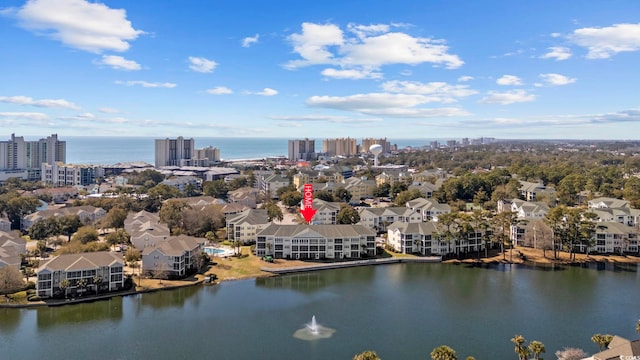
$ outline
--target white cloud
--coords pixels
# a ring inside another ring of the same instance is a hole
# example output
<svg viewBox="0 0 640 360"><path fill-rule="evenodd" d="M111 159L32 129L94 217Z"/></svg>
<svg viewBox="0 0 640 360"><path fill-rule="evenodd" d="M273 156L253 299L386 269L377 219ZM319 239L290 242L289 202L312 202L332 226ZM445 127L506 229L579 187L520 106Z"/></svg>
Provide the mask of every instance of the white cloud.
<svg viewBox="0 0 640 360"><path fill-rule="evenodd" d="M391 26L384 24L362 25L350 23L346 26L348 30L353 33L361 39L372 35L389 32Z"/></svg>
<svg viewBox="0 0 640 360"><path fill-rule="evenodd" d="M290 122L317 122L340 123L367 123L380 122L383 120L379 118L353 118L345 116L323 115L319 115L315 114L313 115L287 116L270 116L269 119Z"/></svg>
<svg viewBox="0 0 640 360"><path fill-rule="evenodd" d="M102 113L108 113L110 114L117 113L121 112L117 109L108 107L103 107L98 109L98 111Z"/></svg>
<svg viewBox="0 0 640 360"><path fill-rule="evenodd" d="M512 90L514 91L500 92L489 92L487 96L480 100L480 103L493 104L501 104L505 105L508 104L526 102L530 102L535 100L535 95L529 94L523 90Z"/></svg>
<svg viewBox="0 0 640 360"><path fill-rule="evenodd" d="M112 9L103 4L81 0L30 0L17 12L17 16L20 20L22 26L39 34L44 34L59 41L68 46L86 51L97 53L105 51L127 51L130 46L129 41L135 40L143 31L134 29L126 16L126 11L122 9Z"/></svg>
<svg viewBox="0 0 640 360"><path fill-rule="evenodd" d="M264 88L262 91L258 92L250 92L248 91L244 93L248 94L265 96L273 96L278 94L278 91L270 88Z"/></svg>
<svg viewBox="0 0 640 360"><path fill-rule="evenodd" d="M462 116L469 115L469 113L459 108L420 108L419 106L430 103L443 101L442 97L414 94L367 93L369 94L358 94L344 97L332 96L313 96L306 100L309 106L357 112L368 115L379 116L408 118L421 117L448 116Z"/></svg>
<svg viewBox="0 0 640 360"><path fill-rule="evenodd" d="M47 115L43 113L31 112L0 112L0 117L7 118L21 119L36 120L40 121L43 120L47 120L48 116Z"/></svg>
<svg viewBox="0 0 640 360"><path fill-rule="evenodd" d="M357 36L346 36L338 26L331 24L324 24L302 23L302 33L291 34L288 39L293 44L294 50L302 59L289 61L284 67L291 69L305 66L322 64L339 65L347 69L360 68L377 69L384 65L397 64L415 65L425 63L431 63L449 68L458 68L464 63L459 57L448 53L449 49L442 40L436 40L429 38L414 37L403 32L389 32L389 25L360 25L350 24L346 27Z"/></svg>
<svg viewBox="0 0 640 360"><path fill-rule="evenodd" d="M137 86L135 85L141 86L147 88L175 88L177 85L174 83L170 83L164 82L166 83L155 82L139 81L141 80L135 81L121 81L117 80L119 81L115 81L116 84L130 86Z"/></svg>
<svg viewBox="0 0 640 360"><path fill-rule="evenodd" d="M545 54L541 56L541 58L546 59L555 59L556 61L560 61L569 59L572 55L570 48L558 46L556 47L549 47L548 49L549 51Z"/></svg>
<svg viewBox="0 0 640 360"><path fill-rule="evenodd" d="M576 78L572 78L559 74L552 73L548 73L546 74L540 74L539 76L546 84L554 86L557 86L570 84L576 82L577 80Z"/></svg>
<svg viewBox="0 0 640 360"><path fill-rule="evenodd" d="M62 99L46 99L36 100L30 97L24 96L14 96L8 97L4 96L0 96L0 102L15 104L20 105L27 105L40 107L53 108L63 108L67 109L78 110L80 107L69 101Z"/></svg>
<svg viewBox="0 0 640 360"><path fill-rule="evenodd" d="M601 28L595 27L578 29L568 36L569 40L578 45L588 49L587 59L603 59L608 58L620 52L640 51L640 23L636 24L624 23Z"/></svg>
<svg viewBox="0 0 640 360"><path fill-rule="evenodd" d="M214 61L201 57L189 57L189 68L193 71L204 73L211 73L215 68L218 64Z"/></svg>
<svg viewBox="0 0 640 360"><path fill-rule="evenodd" d="M242 47L248 48L249 47L253 44L258 43L259 39L259 34L254 35L256 36L251 37L247 37L242 40Z"/></svg>
<svg viewBox="0 0 640 360"><path fill-rule="evenodd" d="M209 94L215 95L232 94L233 92L232 90L226 87L222 86L219 86L211 89L207 89L205 92Z"/></svg>
<svg viewBox="0 0 640 360"><path fill-rule="evenodd" d="M382 77L381 73L373 71L370 69L339 69L327 68L320 73L324 76L339 79L356 79L354 80L363 79L378 79Z"/></svg>
<svg viewBox="0 0 640 360"><path fill-rule="evenodd" d="M496 83L499 85L512 86L519 85L523 85L522 81L519 77L512 75L503 75L503 76L498 79L497 79Z"/></svg>
<svg viewBox="0 0 640 360"><path fill-rule="evenodd" d="M447 103L456 101L455 98L466 97L477 93L477 91L470 89L468 85L453 85L443 82L432 82L426 83L407 81L399 81L389 81L382 84L382 88L387 92L411 94L432 95L439 96L442 100L439 102Z"/></svg>
<svg viewBox="0 0 640 360"><path fill-rule="evenodd" d="M472 76L461 76L456 80L459 82L465 82L473 80L475 78Z"/></svg>
<svg viewBox="0 0 640 360"><path fill-rule="evenodd" d="M128 60L121 56L109 55L103 55L101 61L99 61L99 64L107 65L115 69L133 71L140 70L141 66L136 61Z"/></svg>

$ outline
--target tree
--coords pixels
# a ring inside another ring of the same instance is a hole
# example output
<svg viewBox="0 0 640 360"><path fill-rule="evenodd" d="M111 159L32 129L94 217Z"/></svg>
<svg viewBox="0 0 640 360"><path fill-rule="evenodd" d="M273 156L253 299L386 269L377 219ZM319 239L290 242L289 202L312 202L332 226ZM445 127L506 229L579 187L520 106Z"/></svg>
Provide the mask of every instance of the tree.
<svg viewBox="0 0 640 360"><path fill-rule="evenodd" d="M267 213L267 220L270 222L274 220L282 221L284 217L282 211L278 205L274 202L272 201L265 204L263 205L264 209L266 209Z"/></svg>
<svg viewBox="0 0 640 360"><path fill-rule="evenodd" d="M0 293L7 294L15 292L22 289L25 284L23 281L23 277L19 270L12 266L5 266L0 268Z"/></svg>
<svg viewBox="0 0 640 360"><path fill-rule="evenodd" d="M86 244L90 242L97 241L99 238L98 232L96 230L93 226L84 226L78 229L78 230L73 237L73 239L78 241L82 243L82 244Z"/></svg>
<svg viewBox="0 0 640 360"><path fill-rule="evenodd" d="M390 185L387 183L382 183L373 190L373 196L376 197L388 197L390 193Z"/></svg>
<svg viewBox="0 0 640 360"><path fill-rule="evenodd" d="M599 334L595 334L591 337L591 341L595 343L599 347L599 351L603 351L604 348L608 346L611 341L612 341L613 337L612 335L605 335L601 334L597 333Z"/></svg>
<svg viewBox="0 0 640 360"><path fill-rule="evenodd" d="M576 348L570 348L566 347L561 350L556 351L555 355L558 359L559 360L580 360L587 357L587 355L582 349Z"/></svg>
<svg viewBox="0 0 640 360"><path fill-rule="evenodd" d="M636 328L635 328L637 333L640 333L640 320L638 320L636 324Z"/></svg>
<svg viewBox="0 0 640 360"><path fill-rule="evenodd" d="M221 179L221 180L208 181L203 184L203 193L208 196L211 196L217 198L226 198L228 191L225 181Z"/></svg>
<svg viewBox="0 0 640 360"><path fill-rule="evenodd" d="M70 281L66 279L64 279L59 282L58 286L63 293L64 293L64 297L67 298L68 294L67 295L67 291L70 286Z"/></svg>
<svg viewBox="0 0 640 360"><path fill-rule="evenodd" d="M540 360L540 355L541 353L545 353L546 350L544 345L541 341L533 340L535 341L531 341L528 347L529 351L534 355L534 359L536 360Z"/></svg>
<svg viewBox="0 0 640 360"><path fill-rule="evenodd" d="M324 201L331 202L334 200L333 194L331 192L324 190L320 190L318 191L314 191L313 193L313 197Z"/></svg>
<svg viewBox="0 0 640 360"><path fill-rule="evenodd" d="M456 351L451 348L445 345L441 345L441 346L434 348L430 354L432 360L457 360Z"/></svg>
<svg viewBox="0 0 640 360"><path fill-rule="evenodd" d="M451 254L451 243L455 241L455 235L452 230L452 226L453 226L458 213L444 213L446 214L441 214L438 218L437 226L439 235L438 241L444 241L448 245L447 254Z"/></svg>
<svg viewBox="0 0 640 360"><path fill-rule="evenodd" d="M400 207L401 206L405 206L408 201L422 197L422 195L418 189L411 189L413 190L408 190L402 191L395 196L394 201L395 205Z"/></svg>
<svg viewBox="0 0 640 360"><path fill-rule="evenodd" d="M345 187L339 187L335 192L334 196L336 200L337 201L341 201L347 203L351 200L352 196L351 192L344 188Z"/></svg>
<svg viewBox="0 0 640 360"><path fill-rule="evenodd" d="M55 217L49 217L49 218L37 221L28 229L28 233L30 238L38 240L45 240L45 244L48 238L55 235L59 233L58 223Z"/></svg>
<svg viewBox="0 0 640 360"><path fill-rule="evenodd" d="M102 226L105 228L111 228L120 229L124 227L124 223L126 219L127 215L127 211L124 209L116 206L110 209L106 215L102 220Z"/></svg>
<svg viewBox="0 0 640 360"><path fill-rule="evenodd" d="M141 255L140 251L132 247L129 247L125 253L125 261L130 264L134 263L140 260L141 256Z"/></svg>
<svg viewBox="0 0 640 360"><path fill-rule="evenodd" d="M70 241L72 236L82 225L82 223L78 215L65 215L58 218L58 229L59 233L68 237L68 241Z"/></svg>
<svg viewBox="0 0 640 360"><path fill-rule="evenodd" d="M15 192L12 192L2 195L0 210L5 213L8 219L11 223L11 229L20 229L20 221L24 216L34 212L41 202L36 197L28 196L22 196Z"/></svg>
<svg viewBox="0 0 640 360"><path fill-rule="evenodd" d="M336 216L336 222L339 224L355 224L360 221L360 217L356 209L349 205L343 204L338 212Z"/></svg>
<svg viewBox="0 0 640 360"><path fill-rule="evenodd" d="M515 223L516 214L510 211L507 211L496 214L493 218L494 232L496 238L501 246L501 251L503 254L503 260L506 260L506 253L504 248L505 244L511 244L511 247L514 247L511 243L509 233L510 235L511 225Z"/></svg>
<svg viewBox="0 0 640 360"><path fill-rule="evenodd" d="M98 275L94 275L96 276L93 276L92 281L93 285L95 286L96 294L97 296L99 293L99 288L103 281L103 280L102 276Z"/></svg>
<svg viewBox="0 0 640 360"><path fill-rule="evenodd" d="M159 212L160 220L168 225L172 233L184 228L183 213L183 209L191 208L185 201L179 200L169 200L164 202Z"/></svg>
<svg viewBox="0 0 640 360"><path fill-rule="evenodd" d="M288 191L282 194L280 198L283 204L289 208L293 207L300 204L300 203L303 198L303 196L299 191L296 190L292 191Z"/></svg>
<svg viewBox="0 0 640 360"><path fill-rule="evenodd" d="M363 352L359 354L354 355L353 360L380 360L380 357L375 353L377 352L369 350Z"/></svg>
<svg viewBox="0 0 640 360"><path fill-rule="evenodd" d="M129 236L125 230L123 229L118 229L117 231L107 234L105 237L106 242L112 247L116 246L115 245L127 243L129 240Z"/></svg>
<svg viewBox="0 0 640 360"><path fill-rule="evenodd" d="M86 278L81 278L76 282L76 286L80 291L80 296L84 293L84 289L88 286L88 282Z"/></svg>
<svg viewBox="0 0 640 360"><path fill-rule="evenodd" d="M515 345L514 350L514 352L518 355L518 359L521 360L528 360L529 355L530 355L529 349L526 347L525 342L526 342L525 338L521 335L515 335L512 339L511 337L511 342Z"/></svg>

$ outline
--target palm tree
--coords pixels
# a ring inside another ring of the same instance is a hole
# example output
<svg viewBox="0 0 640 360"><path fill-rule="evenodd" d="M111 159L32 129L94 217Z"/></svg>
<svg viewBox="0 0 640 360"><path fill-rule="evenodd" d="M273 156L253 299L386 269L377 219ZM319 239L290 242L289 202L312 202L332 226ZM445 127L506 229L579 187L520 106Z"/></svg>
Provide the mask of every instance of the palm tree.
<svg viewBox="0 0 640 360"><path fill-rule="evenodd" d="M441 345L441 346L434 348L430 354L432 360L457 360L456 351L451 348L445 345Z"/></svg>
<svg viewBox="0 0 640 360"><path fill-rule="evenodd" d="M99 291L100 284L103 282L102 276L98 275L95 275L92 280L94 285L95 285L96 295L98 295Z"/></svg>
<svg viewBox="0 0 640 360"><path fill-rule="evenodd" d="M86 278L82 278L78 280L76 284L77 288L83 290L87 287L88 283L88 282ZM82 292L79 294L82 295Z"/></svg>
<svg viewBox="0 0 640 360"><path fill-rule="evenodd" d="M605 347L607 347L613 338L613 336L609 335L595 334L591 337L591 341L593 341L597 346L598 344L598 348L601 352Z"/></svg>
<svg viewBox="0 0 640 360"><path fill-rule="evenodd" d="M636 324L636 332L639 333L640 333L640 320L638 320L638 322Z"/></svg>
<svg viewBox="0 0 640 360"><path fill-rule="evenodd" d="M521 335L515 335L511 340L511 342L515 344L514 352L518 355L518 359L521 360L528 360L528 356L530 355L529 350L524 344L526 342L525 338Z"/></svg>
<svg viewBox="0 0 640 360"><path fill-rule="evenodd" d="M539 357L541 353L545 353L546 350L544 345L541 341L533 340L535 341L531 341L528 347L529 351L534 354L534 358L535 360L539 360L540 358Z"/></svg>
<svg viewBox="0 0 640 360"><path fill-rule="evenodd" d="M67 296L67 289L68 289L70 285L70 281L66 279L64 279L60 281L58 286L64 293L65 299Z"/></svg>

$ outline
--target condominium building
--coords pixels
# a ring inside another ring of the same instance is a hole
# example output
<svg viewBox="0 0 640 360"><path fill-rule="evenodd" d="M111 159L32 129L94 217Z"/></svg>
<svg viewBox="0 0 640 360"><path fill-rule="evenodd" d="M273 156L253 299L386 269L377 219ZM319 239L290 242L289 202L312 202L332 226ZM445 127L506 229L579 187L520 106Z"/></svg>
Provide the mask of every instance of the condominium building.
<svg viewBox="0 0 640 360"><path fill-rule="evenodd" d="M272 223L257 234L256 251L257 256L271 255L275 258L300 259L327 259L360 258L374 256L376 252L375 232L360 225L280 225Z"/></svg>
<svg viewBox="0 0 640 360"><path fill-rule="evenodd" d="M387 138L386 137L384 138L377 139L373 138L364 138L361 140L360 153L368 153L371 146L375 144L378 144L382 146L384 154L385 153L389 153L391 150L391 145Z"/></svg>
<svg viewBox="0 0 640 360"><path fill-rule="evenodd" d="M288 159L292 161L303 160L307 160L307 161L316 159L315 144L315 140L306 138L302 140L288 140Z"/></svg>
<svg viewBox="0 0 640 360"><path fill-rule="evenodd" d="M88 291L95 292L121 290L124 286L124 260L122 254L107 252L88 252L90 253L66 254L53 257L41 264L36 273L38 280L36 286L37 294L43 298L55 296L76 295ZM67 284L62 286L62 280L67 280Z"/></svg>
<svg viewBox="0 0 640 360"><path fill-rule="evenodd" d="M220 149L212 146L208 146L208 147L200 149L195 149L193 156L194 163L196 161L198 166L211 166L221 161L220 153Z"/></svg>
<svg viewBox="0 0 640 360"><path fill-rule="evenodd" d="M13 133L8 141L0 141L0 174L0 181L10 177L19 177L28 180L40 180L41 167L43 163L51 165L58 162L63 163L66 161L66 142L58 140L57 134L53 134L49 137L40 139L36 141L25 141L23 137L17 137Z"/></svg>
<svg viewBox="0 0 640 360"><path fill-rule="evenodd" d="M184 162L192 159L194 154L195 142L193 138L186 139L182 137L179 137L175 139L155 139L155 167L172 166L182 166Z"/></svg>
<svg viewBox="0 0 640 360"><path fill-rule="evenodd" d="M52 184L55 186L70 186L81 185L86 186L95 183L96 178L99 177L104 176L104 169L98 166L80 165L73 165L60 163L48 164L43 162L41 169L41 181L46 184Z"/></svg>
<svg viewBox="0 0 640 360"><path fill-rule="evenodd" d="M355 156L357 153L357 146L356 139L350 138L337 138L335 139L327 139L323 140L322 147L322 152L329 156L347 156L345 157Z"/></svg>

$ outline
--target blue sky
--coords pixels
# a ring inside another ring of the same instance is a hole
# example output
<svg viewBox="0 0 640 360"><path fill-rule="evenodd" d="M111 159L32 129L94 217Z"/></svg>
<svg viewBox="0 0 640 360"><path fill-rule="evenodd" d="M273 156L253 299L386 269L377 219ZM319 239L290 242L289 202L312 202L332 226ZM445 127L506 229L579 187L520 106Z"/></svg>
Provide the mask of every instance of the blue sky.
<svg viewBox="0 0 640 360"><path fill-rule="evenodd" d="M640 116L640 0L497 1L479 0L265 1L219 0L205 1L158 1L4 0L0 6L0 135L44 136L56 132L62 137L79 135L224 137L316 137L460 138L465 137L530 138L639 139Z"/></svg>

